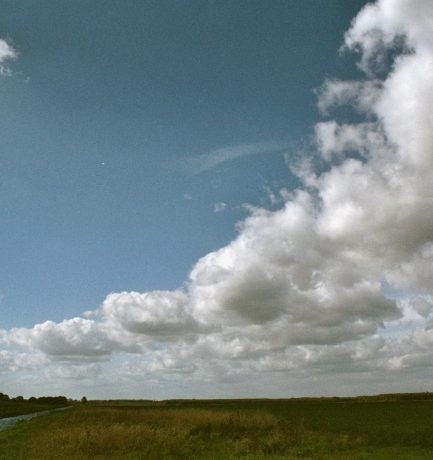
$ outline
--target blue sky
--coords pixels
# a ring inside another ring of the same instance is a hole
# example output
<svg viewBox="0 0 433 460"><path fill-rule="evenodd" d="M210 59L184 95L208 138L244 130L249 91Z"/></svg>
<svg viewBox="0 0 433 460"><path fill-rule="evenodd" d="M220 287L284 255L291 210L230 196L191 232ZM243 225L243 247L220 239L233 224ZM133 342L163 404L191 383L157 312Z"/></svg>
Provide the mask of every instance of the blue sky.
<svg viewBox="0 0 433 460"><path fill-rule="evenodd" d="M264 188L292 187L297 182L286 166L282 154L262 154L230 161L197 175L188 172L189 159L231 146L262 143L280 143L291 156L299 145L308 141L317 112L314 91L326 75L355 73L337 53L344 29L364 1L335 1L323 2L202 1L48 2L4 2L0 22L0 32L18 52L19 58L13 64L14 77L2 79L0 89L3 110L0 115L1 161L1 258L2 327L27 326L49 319L57 321L97 307L108 292L123 290L173 289L180 286L197 258L229 242L235 235L235 222L245 217L243 203L261 204L266 195ZM212 213L217 202L228 203L224 213Z"/></svg>
<svg viewBox="0 0 433 460"><path fill-rule="evenodd" d="M109 1L3 2L0 6L0 210L0 391L14 395L64 394L68 396L96 398L269 397L421 391L431 390L433 331L433 133L431 111L433 104L433 4L431 0L321 1L170 1Z"/></svg>

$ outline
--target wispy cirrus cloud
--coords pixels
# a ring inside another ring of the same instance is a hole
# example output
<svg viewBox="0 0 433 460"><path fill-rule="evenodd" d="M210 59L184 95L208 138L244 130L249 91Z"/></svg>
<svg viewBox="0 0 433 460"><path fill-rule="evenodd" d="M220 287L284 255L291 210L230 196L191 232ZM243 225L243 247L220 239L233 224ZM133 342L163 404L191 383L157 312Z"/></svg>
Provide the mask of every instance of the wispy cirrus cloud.
<svg viewBox="0 0 433 460"><path fill-rule="evenodd" d="M271 141L267 142L263 142L247 144L239 144L225 147L201 154L188 157L181 161L176 163L178 168L190 175L197 175L213 169L224 163L242 158L256 155L282 153L289 147L289 142L276 142Z"/></svg>

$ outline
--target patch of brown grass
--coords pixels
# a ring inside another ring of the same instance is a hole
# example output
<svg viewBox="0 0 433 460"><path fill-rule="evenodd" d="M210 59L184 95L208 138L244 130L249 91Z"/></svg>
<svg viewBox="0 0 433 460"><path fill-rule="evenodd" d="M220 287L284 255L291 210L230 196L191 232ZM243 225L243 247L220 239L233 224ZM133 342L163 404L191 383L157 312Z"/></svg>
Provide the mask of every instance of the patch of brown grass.
<svg viewBox="0 0 433 460"><path fill-rule="evenodd" d="M62 417L60 424L59 417L50 417L50 426L36 432L32 444L32 458L52 459L57 458L80 460L110 458L138 459L205 458L211 451L213 458L226 458L227 452L241 456L256 453L266 454L283 452L298 444L300 432L270 414L259 411L215 411L200 409L159 409L145 410L89 407L78 409Z"/></svg>

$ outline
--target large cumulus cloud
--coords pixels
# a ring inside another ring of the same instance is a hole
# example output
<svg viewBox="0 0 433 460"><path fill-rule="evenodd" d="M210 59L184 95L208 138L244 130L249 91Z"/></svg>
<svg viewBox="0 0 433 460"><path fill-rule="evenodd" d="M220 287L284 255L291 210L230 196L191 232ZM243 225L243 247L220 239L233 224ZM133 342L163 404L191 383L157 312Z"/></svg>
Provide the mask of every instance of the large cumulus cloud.
<svg viewBox="0 0 433 460"><path fill-rule="evenodd" d="M301 163L293 166L303 184L301 188L284 195L286 203L277 212L253 207L249 217L240 224L237 238L226 246L201 258L194 266L185 285L180 290L110 294L92 318L68 320L58 324L48 322L29 329L1 331L0 340L12 349L35 350L51 360L80 356L99 362L116 353L128 353L132 358L123 362L118 371L128 376L147 375L162 379L187 373L205 379L247 378L252 375L273 375L295 369L303 375L322 375L323 380L332 375L356 373L369 376L370 382L383 377L383 373L431 367L433 272L433 43L433 3L429 0L380 0L367 6L357 15L345 37L344 48L359 53L359 66L364 76L358 81L327 80L318 91L319 107L325 119L314 128L314 152ZM363 121L351 124L331 117L333 109L344 104L354 109Z"/></svg>

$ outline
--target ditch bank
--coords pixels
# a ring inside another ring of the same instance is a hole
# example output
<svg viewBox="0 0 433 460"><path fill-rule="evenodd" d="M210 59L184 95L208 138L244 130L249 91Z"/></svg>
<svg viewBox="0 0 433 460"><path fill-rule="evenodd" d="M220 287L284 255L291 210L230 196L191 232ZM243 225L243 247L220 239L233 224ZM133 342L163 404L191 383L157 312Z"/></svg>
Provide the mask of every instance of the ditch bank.
<svg viewBox="0 0 433 460"><path fill-rule="evenodd" d="M26 414L5 418L0 418L0 431L15 424L17 422L29 420L35 417L38 417L48 415L51 413L56 412L67 410L72 408L74 406L65 406L67 407L62 407L43 411Z"/></svg>

